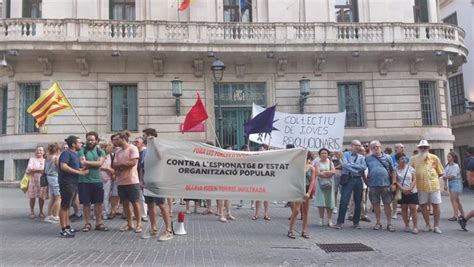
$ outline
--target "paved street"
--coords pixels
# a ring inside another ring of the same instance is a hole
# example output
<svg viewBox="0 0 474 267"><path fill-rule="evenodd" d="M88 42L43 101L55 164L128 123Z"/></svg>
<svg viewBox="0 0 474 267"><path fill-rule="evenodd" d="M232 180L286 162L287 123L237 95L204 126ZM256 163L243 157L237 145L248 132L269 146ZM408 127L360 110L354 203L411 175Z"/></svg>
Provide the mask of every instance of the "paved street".
<svg viewBox="0 0 474 267"><path fill-rule="evenodd" d="M362 223L363 230L356 230L349 227L339 230L316 226L317 218L315 207L311 211L311 239L307 240L299 237L293 241L286 237L288 218L290 210L279 205L271 205L271 222L260 219L254 222L250 219L252 212L249 208L249 202L242 210L234 209L238 221L227 223L218 222L215 216L193 214L186 216L187 236L176 236L170 242L160 243L156 239L140 240L141 234L118 232L119 227L124 223L121 219L106 221L111 231L105 233L101 232L77 233L75 239L62 239L58 237L59 226L28 219L28 209L26 196L18 189L0 188L0 266L57 265L79 265L83 266L122 265L148 266L153 265L201 266L291 265L304 265L365 266L369 265L396 266L404 265L465 266L472 264L474 257L474 222L467 226L473 230L467 233L459 230L458 223L446 220L452 215L448 197L443 197L441 228L444 234L422 233L415 235L403 232L401 219L395 220L395 225L398 231L394 233L372 230L373 223ZM374 252L325 253L315 243L362 243L373 248ZM474 209L474 191L464 193L462 200L466 209ZM184 210L184 206L175 205L175 211ZM82 228L82 222L73 223L73 227ZM300 220L295 229L300 230ZM369 213L372 220L374 214Z"/></svg>

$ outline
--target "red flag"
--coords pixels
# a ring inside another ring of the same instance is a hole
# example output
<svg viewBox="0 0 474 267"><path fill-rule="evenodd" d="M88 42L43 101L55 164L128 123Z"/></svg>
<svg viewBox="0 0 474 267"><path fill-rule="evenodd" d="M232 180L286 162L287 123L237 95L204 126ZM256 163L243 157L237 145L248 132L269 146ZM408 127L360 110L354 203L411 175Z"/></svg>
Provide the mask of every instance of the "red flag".
<svg viewBox="0 0 474 267"><path fill-rule="evenodd" d="M183 125L182 132L183 133L193 128L208 118L208 115L204 105L198 92L197 95L197 100L195 104L186 115Z"/></svg>
<svg viewBox="0 0 474 267"><path fill-rule="evenodd" d="M178 5L178 10L181 11L183 11L188 8L191 4L192 0L183 0L179 6Z"/></svg>

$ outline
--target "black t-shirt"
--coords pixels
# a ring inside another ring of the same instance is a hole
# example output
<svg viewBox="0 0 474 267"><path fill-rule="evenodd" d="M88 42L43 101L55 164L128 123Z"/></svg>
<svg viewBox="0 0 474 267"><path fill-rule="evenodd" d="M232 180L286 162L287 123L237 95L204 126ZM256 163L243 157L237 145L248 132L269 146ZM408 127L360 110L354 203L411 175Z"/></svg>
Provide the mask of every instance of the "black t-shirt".
<svg viewBox="0 0 474 267"><path fill-rule="evenodd" d="M465 169L466 171L470 171L474 172L474 157L470 156L472 157L467 158L465 164Z"/></svg>
<svg viewBox="0 0 474 267"><path fill-rule="evenodd" d="M79 171L80 165L79 155L76 152L69 149L63 152L62 152L59 158L59 170L58 175L59 173L58 180L59 184L74 184L78 183L79 177L79 175L74 174L62 171L61 167L60 167L62 163L65 163L70 167Z"/></svg>

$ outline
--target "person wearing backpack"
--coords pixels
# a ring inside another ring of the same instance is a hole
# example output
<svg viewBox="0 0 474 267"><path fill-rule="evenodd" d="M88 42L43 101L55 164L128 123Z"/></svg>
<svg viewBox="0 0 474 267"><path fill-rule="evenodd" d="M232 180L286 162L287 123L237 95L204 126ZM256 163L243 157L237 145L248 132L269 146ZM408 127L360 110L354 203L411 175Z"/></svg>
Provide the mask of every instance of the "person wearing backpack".
<svg viewBox="0 0 474 267"><path fill-rule="evenodd" d="M94 211L96 219L95 230L104 231L108 231L108 228L104 225L102 217L102 206L104 199L104 191L101 174L99 169L104 163L106 156L105 152L98 147L99 138L97 132L88 132L86 135L86 146L78 152L81 166L90 171L87 175L79 177L78 189L80 202L83 206L84 221L85 225L82 229L83 232L88 232L93 228L90 222L91 212L91 204L94 204Z"/></svg>
<svg viewBox="0 0 474 267"><path fill-rule="evenodd" d="M369 186L369 199L373 207L376 219L376 223L373 229L378 230L382 228L381 219L381 211L380 202L382 201L387 222L387 230L394 233L395 229L391 222L392 217L391 212L392 192L395 192L397 183L395 170L394 170L391 157L383 153L381 149L381 143L377 140L370 142L371 155L370 155L365 159L368 169L368 175L364 182Z"/></svg>

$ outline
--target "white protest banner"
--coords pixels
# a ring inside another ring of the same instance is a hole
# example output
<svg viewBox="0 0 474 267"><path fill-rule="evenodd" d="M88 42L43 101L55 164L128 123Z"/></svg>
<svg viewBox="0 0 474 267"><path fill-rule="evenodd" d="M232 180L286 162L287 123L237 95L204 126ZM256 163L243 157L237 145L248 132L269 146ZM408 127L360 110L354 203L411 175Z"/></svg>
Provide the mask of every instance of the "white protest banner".
<svg viewBox="0 0 474 267"><path fill-rule="evenodd" d="M237 151L226 150L202 143L182 140L169 140L158 138L149 140L145 159L144 190L145 196L162 197L177 197L201 199L269 200L288 201L299 201L303 199L305 192L305 166L307 154L307 150L302 148L253 152Z"/></svg>
<svg viewBox="0 0 474 267"><path fill-rule="evenodd" d="M342 150L346 112L336 113L306 114L293 114L280 112L276 111L273 125L274 129L271 133L271 147L285 148L287 144L292 144L298 147L305 147L312 151L316 151L322 148L326 148L332 151L338 151ZM269 144L270 140L270 134L250 134L249 138L252 142ZM252 115L254 117L266 109L257 105L253 104Z"/></svg>

